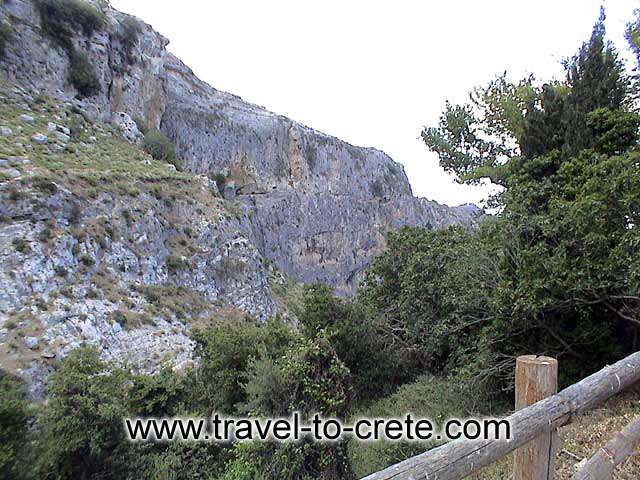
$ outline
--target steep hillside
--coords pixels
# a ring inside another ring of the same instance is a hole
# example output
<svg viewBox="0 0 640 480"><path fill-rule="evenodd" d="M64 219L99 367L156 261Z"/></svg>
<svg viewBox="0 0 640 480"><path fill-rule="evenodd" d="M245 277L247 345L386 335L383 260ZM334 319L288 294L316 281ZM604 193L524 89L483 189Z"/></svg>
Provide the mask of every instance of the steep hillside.
<svg viewBox="0 0 640 480"><path fill-rule="evenodd" d="M111 9L105 2L93 2L100 15L84 12L81 0L66 2L82 10L66 16L52 7L61 2L11 0L0 3L0 20L11 34L3 36L4 54L0 59L1 88L0 121L0 366L29 378L36 394L49 363L84 342L100 345L103 357L129 363L139 370L153 372L165 364L177 366L191 362L193 346L188 333L192 325L230 316L264 320L278 313L286 317L290 286L298 282L326 282L343 294L351 293L364 269L384 245L386 232L404 225L424 225L436 228L458 223L475 224L482 213L474 207L452 208L414 197L403 168L379 150L355 147L208 86L166 49L167 40L140 21ZM141 150L141 130L161 129L175 144L183 169L153 159Z"/></svg>
<svg viewBox="0 0 640 480"><path fill-rule="evenodd" d="M172 165L154 160L136 146L125 141L116 127L92 122L76 107L4 87L1 91L0 120L4 134L0 137L0 342L0 365L6 369L30 368L30 361L41 357L48 361L60 357L83 342L98 344L106 358L128 362L141 371L152 371L166 362L176 365L190 361L192 346L187 334L191 324L222 317L247 315L262 320L285 310L276 306L268 282L284 282L284 278L269 264L244 234L246 221L239 203L222 199L209 177L178 172Z"/></svg>

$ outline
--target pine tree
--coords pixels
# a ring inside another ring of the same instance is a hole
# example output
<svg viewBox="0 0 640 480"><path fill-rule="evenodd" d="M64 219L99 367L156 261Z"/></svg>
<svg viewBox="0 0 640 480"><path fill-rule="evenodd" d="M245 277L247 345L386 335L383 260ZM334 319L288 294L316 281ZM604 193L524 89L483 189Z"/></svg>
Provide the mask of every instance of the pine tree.
<svg viewBox="0 0 640 480"><path fill-rule="evenodd" d="M612 44L605 39L605 11L601 8L600 16L595 25L590 39L582 45L577 55L565 62L568 83L570 90L566 112L566 127L564 153L572 156L581 150L594 147L595 139L593 132L587 126L587 115L598 109L618 110L625 106L629 91L629 82L624 70L624 66Z"/></svg>

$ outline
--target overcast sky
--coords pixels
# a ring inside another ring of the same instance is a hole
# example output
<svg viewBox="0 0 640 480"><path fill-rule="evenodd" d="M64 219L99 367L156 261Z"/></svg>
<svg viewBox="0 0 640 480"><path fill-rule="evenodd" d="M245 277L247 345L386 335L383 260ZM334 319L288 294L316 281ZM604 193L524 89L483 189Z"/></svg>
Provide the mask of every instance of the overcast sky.
<svg viewBox="0 0 640 480"><path fill-rule="evenodd" d="M627 49L623 37L624 24L631 19L633 8L640 7L640 0L449 0L434 1L392 0L222 0L111 0L114 7L142 18L170 40L169 49L213 86L357 145L377 147L404 165L415 194L453 205L485 199L486 189L458 185L438 167L437 158L418 140L422 126L435 124L446 100L465 101L468 90L506 70L516 79L532 71L540 79L563 75L559 61L573 54L590 33L602 2L607 9L607 33L620 49Z"/></svg>

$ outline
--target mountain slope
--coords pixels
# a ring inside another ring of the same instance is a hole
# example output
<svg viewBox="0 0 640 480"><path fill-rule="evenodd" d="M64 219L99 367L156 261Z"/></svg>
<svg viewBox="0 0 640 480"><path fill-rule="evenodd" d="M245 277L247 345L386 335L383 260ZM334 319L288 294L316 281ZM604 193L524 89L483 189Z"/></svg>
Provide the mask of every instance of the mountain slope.
<svg viewBox="0 0 640 480"><path fill-rule="evenodd" d="M339 293L352 293L365 267L384 246L386 232L405 225L441 226L477 223L482 212L469 206L452 208L414 197L402 166L378 150L355 147L208 86L166 49L167 41L146 24L114 10L102 2L91 2L102 13L90 28L76 23L81 16L41 17L37 1L13 0L0 3L0 21L10 24L11 32L1 62L0 144L0 366L30 378L36 395L50 363L85 341L99 345L104 357L130 363L135 369L154 372L163 365L178 366L191 361L193 347L188 334L193 324L245 316L263 321L276 314L288 316L286 294L292 282L327 282ZM174 142L185 171L151 158L140 149L141 129L160 129Z"/></svg>

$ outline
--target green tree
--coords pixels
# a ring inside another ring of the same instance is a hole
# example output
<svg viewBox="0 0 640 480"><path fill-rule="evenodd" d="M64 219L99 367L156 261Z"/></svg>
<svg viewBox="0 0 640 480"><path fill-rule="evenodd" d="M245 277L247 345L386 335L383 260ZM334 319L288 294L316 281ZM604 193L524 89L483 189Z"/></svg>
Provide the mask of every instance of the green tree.
<svg viewBox="0 0 640 480"><path fill-rule="evenodd" d="M28 399L24 386L21 381L0 370L0 479L4 480L30 478L30 459L28 454L31 450L29 431L29 424L32 418Z"/></svg>
<svg viewBox="0 0 640 480"><path fill-rule="evenodd" d="M590 112L599 109L617 110L628 108L630 100L631 84L615 48L605 37L605 17L603 9L589 40L584 43L576 55L564 62L566 77L565 82L553 82L536 86L535 77L531 76L515 84L507 81L505 73L485 86L474 89L471 95L471 102L463 105L447 105L437 127L424 128L422 137L429 149L438 154L442 167L455 175L460 182L474 183L485 177L499 185L508 187L511 181L510 162L549 154L554 150L561 150L563 160L584 149L593 148L596 140L594 133L587 124ZM546 174L552 174L558 165L550 165Z"/></svg>
<svg viewBox="0 0 640 480"><path fill-rule="evenodd" d="M208 414L214 411L230 414L235 412L247 400L243 385L251 359L257 357L262 351L273 357L281 355L288 345L293 335L290 329L279 319L275 318L263 326L252 323L229 322L194 332L193 337L196 342L196 354L200 359L200 365L193 383L194 409Z"/></svg>
<svg viewBox="0 0 640 480"><path fill-rule="evenodd" d="M323 331L339 358L348 367L351 375L356 402L367 401L385 394L405 378L403 374L398 375L396 349L389 344L388 338L379 317L366 303L340 299L334 296L331 288L325 285L318 284L306 286L303 296L303 307L299 317L302 333L311 340Z"/></svg>
<svg viewBox="0 0 640 480"><path fill-rule="evenodd" d="M127 415L129 375L123 370L112 368L100 359L96 350L85 346L72 352L65 360L60 368L51 375L49 385L50 397L39 418L38 446L39 458L39 478L54 479L89 478L127 478L126 471L131 451L130 445L124 438L123 420Z"/></svg>
<svg viewBox="0 0 640 480"><path fill-rule="evenodd" d="M351 388L350 372L338 357L324 331L320 331L314 338L297 337L289 346L284 354L275 358L264 353L259 358L251 360L245 388L248 400L247 409L252 415L285 416L294 411L299 411L305 418L317 413L326 416L344 418L350 408ZM282 444L257 442L235 445L232 459L227 465L224 479L320 479L333 480L353 478L348 461L345 442L331 443L317 443L308 438L298 442Z"/></svg>
<svg viewBox="0 0 640 480"><path fill-rule="evenodd" d="M380 303L396 330L411 332L409 345L415 345L430 369L444 364L479 378L499 380L498 386L508 389L514 357L523 353L545 353L563 357L563 371L577 378L636 347L639 300L636 287L637 221L640 186L635 182L639 116L631 110L632 82L612 45L606 39L602 12L589 39L565 65L567 79L537 87L532 77L513 85L502 77L475 91L470 105L447 106L439 125L422 132L427 146L439 155L441 164L465 183L487 178L504 187L494 205L501 207L497 216L463 238L444 232L444 243L422 243L416 238L400 247L393 243L387 258L375 265L366 287L369 298ZM482 301L474 303L457 283L464 268L459 259L468 261L470 277L461 283ZM416 336L411 319L423 333ZM464 344L470 334L474 344ZM457 331L454 342L446 342Z"/></svg>

